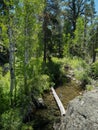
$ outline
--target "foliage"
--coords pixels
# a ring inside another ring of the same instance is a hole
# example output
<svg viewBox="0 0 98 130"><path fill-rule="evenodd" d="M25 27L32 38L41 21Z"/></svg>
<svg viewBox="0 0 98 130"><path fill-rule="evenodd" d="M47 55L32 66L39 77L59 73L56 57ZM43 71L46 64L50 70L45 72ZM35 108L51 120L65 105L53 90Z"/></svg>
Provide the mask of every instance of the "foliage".
<svg viewBox="0 0 98 130"><path fill-rule="evenodd" d="M65 23L69 21L69 22L71 33L71 35L73 31L73 34L76 28L76 22L78 18L84 15L84 17L85 17L87 21L86 21L87 23L89 19L90 22L94 16L95 12L94 0L69 0L71 1L67 0L65 2L65 12L66 10L65 17ZM68 26L67 24L67 26L66 29ZM63 3L64 5L64 2Z"/></svg>
<svg viewBox="0 0 98 130"><path fill-rule="evenodd" d="M45 75L38 75L33 78L32 83L32 91L34 95L39 97L42 93L43 94L44 91L48 91L50 88L50 83L51 85L50 80L50 79L48 75L44 74Z"/></svg>
<svg viewBox="0 0 98 130"><path fill-rule="evenodd" d="M89 27L89 39L88 50L89 54L92 59L92 62L95 62L96 60L97 55L98 41L98 36L97 38L98 34L98 21L97 23L98 20L96 19L95 19L93 24Z"/></svg>
<svg viewBox="0 0 98 130"><path fill-rule="evenodd" d="M10 99L9 90L9 72L8 74L4 76L4 77L0 75L0 114L1 114L8 109L9 109L9 102L10 104L9 99Z"/></svg>
<svg viewBox="0 0 98 130"><path fill-rule="evenodd" d="M76 30L74 31L74 35L73 44L71 45L70 52L73 56L77 56L83 58L85 57L85 52L84 45L86 49L86 42L85 44L86 39L85 41L86 37L86 35L84 40L84 37L85 33L84 35L85 31L84 27L85 29L85 24L84 20L85 22L84 18L80 17L77 19L76 26Z"/></svg>
<svg viewBox="0 0 98 130"><path fill-rule="evenodd" d="M66 34L63 34L63 39L64 49L63 54L66 58L67 55L69 58L70 54L70 48L72 43L72 39L70 33Z"/></svg>
<svg viewBox="0 0 98 130"><path fill-rule="evenodd" d="M27 70L29 81L28 79L28 84L33 92L38 93L38 95L43 93L45 90L49 90L51 82L50 81L50 77L47 75L43 73L43 69L42 66L43 62L41 57L39 58L31 58L30 63L29 61L28 72Z"/></svg>
<svg viewBox="0 0 98 130"><path fill-rule="evenodd" d="M13 130L17 130L21 128L22 120L21 116L18 109L11 109L7 111L2 114L1 118L2 130L7 130L8 129Z"/></svg>
<svg viewBox="0 0 98 130"><path fill-rule="evenodd" d="M75 78L81 82L81 87L85 89L85 85L89 83L90 83L91 79L89 75L90 71L90 68L88 64L83 60L81 58L75 57L73 59L69 57L70 58L67 57L60 60L60 62L61 68L60 66L61 73L58 74L62 74L62 76L63 77L63 75L65 75L72 73L71 75L74 75ZM67 71L66 68L66 67L68 67ZM61 78L62 81L63 78Z"/></svg>
<svg viewBox="0 0 98 130"><path fill-rule="evenodd" d="M85 87L85 84L89 83L91 77L89 77L90 73L94 78L98 78L98 62L93 63L91 66L91 71L89 66L83 59L87 59L89 55L93 57L94 61L97 53L98 47L98 40L97 36L98 32L98 28L97 23L98 19L93 20L94 16L94 0L76 0L65 1L55 0L56 1L50 0L11 0L7 1L3 0L0 3L0 43L1 44L8 48L8 53L10 53L9 60L10 58L10 72L2 76L2 70L0 67L0 128L2 125L2 130L16 130L20 129L24 130L28 129L32 130L33 129L31 124L24 124L22 119L25 115L29 113L30 108L31 112L34 107L33 99L32 94L37 98L41 97L44 91L49 91L50 87L55 85L56 86L64 82L67 74L65 69L67 65L68 68L69 66L69 70L72 70L76 79L82 82L83 87ZM2 47L0 44L0 50L0 54L2 53ZM91 86L87 86L87 90L91 90ZM4 58L0 55L0 61ZM12 95L8 92L12 89ZM12 107L11 105L11 101L13 101ZM4 65L1 62L0 65ZM7 60L4 64L8 62Z"/></svg>
<svg viewBox="0 0 98 130"><path fill-rule="evenodd" d="M89 91L93 90L94 87L91 85L86 85L86 90Z"/></svg>
<svg viewBox="0 0 98 130"><path fill-rule="evenodd" d="M66 78L63 77L67 74L67 70L66 72L65 68L67 65L71 71L72 69L74 72L75 77L76 79L81 81L85 79L86 77L88 82L89 80L89 76L88 78L89 71L89 67L87 63L83 60L81 58L75 57L72 58L68 57L64 58L60 58L52 57L51 61L46 63L48 64L47 65L44 70L45 70L45 73L49 75L51 79L51 81L55 83L55 85L57 85L64 82L62 81Z"/></svg>
<svg viewBox="0 0 98 130"><path fill-rule="evenodd" d="M63 60L56 58L51 58L53 59L49 62L47 62L46 66L47 66L45 70L45 73L48 74L51 80L51 83L52 81L55 85L56 86L59 84L61 84L63 79L62 80L63 76L63 73L61 68L62 64L61 60L62 61Z"/></svg>
<svg viewBox="0 0 98 130"><path fill-rule="evenodd" d="M91 65L91 76L96 79L97 77L98 79L98 61L97 61Z"/></svg>
<svg viewBox="0 0 98 130"><path fill-rule="evenodd" d="M74 59L70 61L70 64L71 66L74 70L74 74L76 79L80 81L81 81L82 88L85 88L85 85L89 83L90 83L90 79L89 75L90 69L89 65L83 60L79 58L74 58Z"/></svg>
<svg viewBox="0 0 98 130"><path fill-rule="evenodd" d="M63 67L66 65L67 65L74 70L77 69L78 71L81 67L86 69L87 67L88 69L88 65L84 60L80 58L75 56L76 57L67 57L60 59L58 59L60 63Z"/></svg>
<svg viewBox="0 0 98 130"><path fill-rule="evenodd" d="M33 130L32 126L28 124L23 124L22 128L20 129L23 130Z"/></svg>

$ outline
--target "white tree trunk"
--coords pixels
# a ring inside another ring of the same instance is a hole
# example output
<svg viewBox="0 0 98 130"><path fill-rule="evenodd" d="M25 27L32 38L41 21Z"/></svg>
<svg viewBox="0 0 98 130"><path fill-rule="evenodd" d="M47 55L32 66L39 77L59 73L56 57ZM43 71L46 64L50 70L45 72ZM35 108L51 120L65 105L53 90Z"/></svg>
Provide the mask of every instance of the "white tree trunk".
<svg viewBox="0 0 98 130"><path fill-rule="evenodd" d="M26 95L28 92L27 79L27 67L29 60L29 54L28 41L28 16L25 16L25 22L24 35L25 39L24 48L24 91ZM28 14L27 13L27 15L28 15Z"/></svg>
<svg viewBox="0 0 98 130"><path fill-rule="evenodd" d="M8 29L9 35L9 60L10 74L10 88L11 100L11 104L12 106L12 102L13 90L15 86L15 77L14 66L15 60L14 62L15 58L14 55L15 49L14 45L13 40L12 28L10 24L9 26L9 31ZM10 20L10 22L11 22L11 21Z"/></svg>

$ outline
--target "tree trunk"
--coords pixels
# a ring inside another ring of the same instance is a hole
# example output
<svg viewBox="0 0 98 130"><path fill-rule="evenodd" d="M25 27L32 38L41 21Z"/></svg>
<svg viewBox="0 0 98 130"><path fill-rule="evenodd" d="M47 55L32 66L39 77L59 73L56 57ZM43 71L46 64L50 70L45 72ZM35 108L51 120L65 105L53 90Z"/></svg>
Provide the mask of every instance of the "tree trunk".
<svg viewBox="0 0 98 130"><path fill-rule="evenodd" d="M47 56L47 45L49 41L47 40L49 36L48 35L48 31L47 26L49 22L49 17L47 13L46 13L44 9L44 18L43 27L43 31L44 37L43 35L44 39L43 37L44 41L44 51L43 60L46 64Z"/></svg>
<svg viewBox="0 0 98 130"><path fill-rule="evenodd" d="M13 96L13 90L15 86L15 72L14 72L14 63L15 63L14 50L16 50L14 49L14 44L12 38L13 37L13 34L12 34L12 27L11 27L11 24L9 25L9 31L8 32L9 32L9 67L10 67L10 96L11 96L11 107L13 105L12 96ZM9 22L11 22L10 20ZM10 19L11 20L11 19Z"/></svg>
<svg viewBox="0 0 98 130"><path fill-rule="evenodd" d="M58 48L59 58L62 58L63 54L63 52L62 48L63 50L62 45L62 35L60 31L59 42L58 44L60 45L58 46L59 50Z"/></svg>
<svg viewBox="0 0 98 130"><path fill-rule="evenodd" d="M47 38L44 38L44 55L43 60L46 64L47 54L46 55L47 52L47 48L46 50L47 46L46 39ZM44 36L45 37L45 34Z"/></svg>
<svg viewBox="0 0 98 130"><path fill-rule="evenodd" d="M25 49L24 56L25 54L24 61L24 91L26 95L28 91L27 90L27 63L28 65L27 58L27 54L28 56L27 50L25 45ZM25 44L26 46L26 41Z"/></svg>
<svg viewBox="0 0 98 130"><path fill-rule="evenodd" d="M96 52L93 52L93 58L92 62L94 63L96 60Z"/></svg>
<svg viewBox="0 0 98 130"><path fill-rule="evenodd" d="M29 59L28 45L28 39L27 41L28 37L28 16L25 16L25 31L24 29L25 33L24 31L25 40L24 51L24 91L27 96L28 91L27 80L27 67ZM27 13L27 15L28 15L28 14Z"/></svg>
<svg viewBox="0 0 98 130"><path fill-rule="evenodd" d="M93 42L93 51L92 60L93 64L96 60L96 53L95 48L96 50L95 44L97 43Z"/></svg>

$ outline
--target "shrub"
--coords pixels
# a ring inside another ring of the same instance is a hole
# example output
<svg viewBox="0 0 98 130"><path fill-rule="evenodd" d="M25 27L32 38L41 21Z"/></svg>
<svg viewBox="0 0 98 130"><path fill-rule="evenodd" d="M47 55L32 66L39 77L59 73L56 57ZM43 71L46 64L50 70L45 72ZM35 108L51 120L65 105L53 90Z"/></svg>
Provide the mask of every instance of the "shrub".
<svg viewBox="0 0 98 130"><path fill-rule="evenodd" d="M9 91L9 73L3 77L4 76L0 75L0 114L1 114L8 109L9 109L9 98L10 100Z"/></svg>
<svg viewBox="0 0 98 130"><path fill-rule="evenodd" d="M71 68L75 69L80 70L81 68L86 69L88 66L86 62L80 58L76 57L73 57L73 59L70 59L69 63L71 67Z"/></svg>
<svg viewBox="0 0 98 130"><path fill-rule="evenodd" d="M75 78L81 82L81 86L84 90L86 86L89 82L90 84L90 80L91 80L89 76L88 77L88 72L85 70L83 70L79 71L75 70Z"/></svg>
<svg viewBox="0 0 98 130"><path fill-rule="evenodd" d="M98 78L98 61L94 63L91 65L91 76L94 78Z"/></svg>
<svg viewBox="0 0 98 130"><path fill-rule="evenodd" d="M18 109L11 109L7 111L2 114L1 119L2 130L17 130L21 128L22 120L22 118L21 117Z"/></svg>
<svg viewBox="0 0 98 130"><path fill-rule="evenodd" d="M94 87L91 85L86 85L86 90L89 91L93 90Z"/></svg>
<svg viewBox="0 0 98 130"><path fill-rule="evenodd" d="M69 74L69 70L71 70L72 68L75 77L76 79L81 81L82 82L88 83L90 79L88 75L89 73L89 65L83 60L81 58L75 57L72 58L68 57L60 59L56 58L53 57L51 61L47 63L47 66L45 70L46 74L48 74L50 77L53 83L54 81L55 85L57 85L61 83L63 83L64 79L66 83L66 75ZM65 68L67 65L69 69L67 71Z"/></svg>
<svg viewBox="0 0 98 130"><path fill-rule="evenodd" d="M63 73L61 69L62 68L62 64L61 60L57 58L53 58L50 62L47 63L47 71L45 72L48 76L49 74L49 76L51 80L51 83L52 81L55 85L56 87L57 85L62 83L62 79Z"/></svg>
<svg viewBox="0 0 98 130"><path fill-rule="evenodd" d="M84 90L85 89L85 85L91 82L89 81L91 80L89 76L90 68L88 64L83 60L82 59L77 57L73 57L72 59L70 58L64 58L62 64L64 65L62 66L67 66L65 65L69 66L70 69L72 69L74 77L78 80L81 81L81 86ZM64 67L62 68L64 69Z"/></svg>
<svg viewBox="0 0 98 130"><path fill-rule="evenodd" d="M33 130L32 126L28 124L23 124L22 128L20 129L23 130Z"/></svg>
<svg viewBox="0 0 98 130"><path fill-rule="evenodd" d="M38 96L42 94L43 94L43 92L47 90L47 92L50 88L50 82L51 84L49 76L45 74L40 75L42 74L39 75L35 75L37 76L33 77L32 83L32 87L33 93L37 96L38 94Z"/></svg>

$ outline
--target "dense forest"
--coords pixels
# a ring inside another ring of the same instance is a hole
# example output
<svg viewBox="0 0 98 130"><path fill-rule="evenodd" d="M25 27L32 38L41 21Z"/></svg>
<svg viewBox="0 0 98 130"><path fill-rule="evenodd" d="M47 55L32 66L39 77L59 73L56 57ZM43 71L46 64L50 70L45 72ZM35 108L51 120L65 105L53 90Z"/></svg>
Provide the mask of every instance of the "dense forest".
<svg viewBox="0 0 98 130"><path fill-rule="evenodd" d="M48 130L43 127L42 129L34 126L41 122L37 118L35 114L39 109L43 109L43 113L47 109L47 105L44 102L44 95L50 93L50 88L52 87L57 88L65 84L66 88L66 83L70 82L70 78L73 77L81 84L79 86L83 91L87 89L89 90L93 89L92 80L97 80L98 76L98 55L97 57L98 49L98 17L95 8L95 4L94 0L0 0L0 129L3 130ZM50 128L49 130L53 130Z"/></svg>

